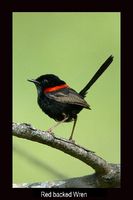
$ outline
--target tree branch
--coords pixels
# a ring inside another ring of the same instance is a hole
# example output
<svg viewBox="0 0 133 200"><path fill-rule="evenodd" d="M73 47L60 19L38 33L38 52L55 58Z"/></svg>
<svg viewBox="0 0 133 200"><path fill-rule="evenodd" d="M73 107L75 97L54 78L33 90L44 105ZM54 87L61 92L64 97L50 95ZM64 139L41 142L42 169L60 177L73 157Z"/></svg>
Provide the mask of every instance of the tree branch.
<svg viewBox="0 0 133 200"><path fill-rule="evenodd" d="M115 164L112 164L111 163L114 174L113 174L110 176L109 174L105 176L99 176L98 174L94 173L94 174L81 177L72 178L64 180L60 180L44 182L29 183L17 184L13 184L13 187L16 188L119 188L120 186L120 176L119 178L120 172L120 165L118 165L112 166ZM113 169L115 166L115 170ZM113 179L112 177L113 175Z"/></svg>
<svg viewBox="0 0 133 200"><path fill-rule="evenodd" d="M93 152L70 141L62 138L59 138L55 137L53 133L52 134L48 132L35 129L30 124L22 123L21 124L17 123L13 123L13 135L22 138L41 143L52 147L62 151L82 161L93 168L94 169L96 173L93 175L86 176L90 179L90 176L92 176L94 181L96 177L98 182L100 181L100 184L105 185L107 184L108 180L113 180L113 184L118 186L120 182L120 174L119 170L118 165L112 164L107 163L105 160L98 156ZM73 180L75 180L79 182L79 179L81 182L81 177L79 178ZM69 179L63 183L67 184ZM111 181L111 185L112 185L112 181ZM92 177L91 178L92 181Z"/></svg>

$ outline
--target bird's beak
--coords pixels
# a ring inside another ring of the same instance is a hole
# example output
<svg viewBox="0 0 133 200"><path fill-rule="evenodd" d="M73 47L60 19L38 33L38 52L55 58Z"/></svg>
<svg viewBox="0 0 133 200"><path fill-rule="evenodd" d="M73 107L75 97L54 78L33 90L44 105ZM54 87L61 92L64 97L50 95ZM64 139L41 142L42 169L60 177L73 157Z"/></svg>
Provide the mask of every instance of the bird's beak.
<svg viewBox="0 0 133 200"><path fill-rule="evenodd" d="M35 84L39 85L40 83L34 79L29 80L29 79L26 81L33 82Z"/></svg>

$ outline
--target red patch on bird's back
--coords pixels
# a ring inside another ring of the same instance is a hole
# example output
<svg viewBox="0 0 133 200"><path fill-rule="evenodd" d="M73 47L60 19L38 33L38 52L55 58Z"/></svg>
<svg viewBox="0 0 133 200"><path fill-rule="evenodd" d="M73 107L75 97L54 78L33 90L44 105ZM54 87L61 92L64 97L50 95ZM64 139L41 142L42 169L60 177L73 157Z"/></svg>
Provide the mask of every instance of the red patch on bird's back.
<svg viewBox="0 0 133 200"><path fill-rule="evenodd" d="M66 84L64 84L62 85L57 86L46 88L44 89L44 93L47 93L55 91L66 88L70 87Z"/></svg>

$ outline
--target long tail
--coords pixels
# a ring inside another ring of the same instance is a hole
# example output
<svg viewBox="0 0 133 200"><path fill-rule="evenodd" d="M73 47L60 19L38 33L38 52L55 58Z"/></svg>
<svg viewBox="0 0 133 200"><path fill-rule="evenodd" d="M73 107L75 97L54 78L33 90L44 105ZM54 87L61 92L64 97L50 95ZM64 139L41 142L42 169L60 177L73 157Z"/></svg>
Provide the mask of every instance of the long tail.
<svg viewBox="0 0 133 200"><path fill-rule="evenodd" d="M88 93L87 92L90 88L102 74L109 66L112 62L113 60L113 56L111 55L102 65L94 75L90 81L88 83L79 93L81 96L86 97L84 96Z"/></svg>

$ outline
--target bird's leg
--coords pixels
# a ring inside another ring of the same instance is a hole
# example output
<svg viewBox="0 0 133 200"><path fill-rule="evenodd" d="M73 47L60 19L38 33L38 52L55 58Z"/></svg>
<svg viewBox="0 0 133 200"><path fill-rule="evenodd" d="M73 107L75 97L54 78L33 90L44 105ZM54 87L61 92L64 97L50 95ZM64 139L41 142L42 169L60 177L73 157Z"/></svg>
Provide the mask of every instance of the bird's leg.
<svg viewBox="0 0 133 200"><path fill-rule="evenodd" d="M74 141L72 139L74 131L76 125L77 119L77 115L74 119L74 122L71 134L69 140Z"/></svg>
<svg viewBox="0 0 133 200"><path fill-rule="evenodd" d="M66 116L63 112L64 118L64 119L55 124L55 125L47 130L47 132L50 132L51 133L53 129L59 125L60 124L64 122L69 118L67 117Z"/></svg>

